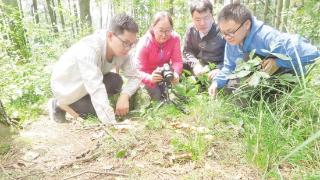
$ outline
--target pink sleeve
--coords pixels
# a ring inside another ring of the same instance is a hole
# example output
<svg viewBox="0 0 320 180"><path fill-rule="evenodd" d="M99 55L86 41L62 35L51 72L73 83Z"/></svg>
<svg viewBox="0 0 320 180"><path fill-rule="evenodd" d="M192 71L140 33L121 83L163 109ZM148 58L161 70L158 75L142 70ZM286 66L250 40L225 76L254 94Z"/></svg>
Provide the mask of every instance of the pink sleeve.
<svg viewBox="0 0 320 180"><path fill-rule="evenodd" d="M175 39L174 43L173 52L171 60L172 62L172 66L173 70L179 74L180 75L182 71L183 67L182 56L180 44L180 40L179 36L176 36Z"/></svg>
<svg viewBox="0 0 320 180"><path fill-rule="evenodd" d="M142 79L142 82L147 85L151 87L155 86L154 85L151 81L151 74L150 74L144 70L147 69L148 65L148 52L149 54L148 48L146 45L146 38L144 38L138 43L136 53L136 59L138 66L139 73Z"/></svg>

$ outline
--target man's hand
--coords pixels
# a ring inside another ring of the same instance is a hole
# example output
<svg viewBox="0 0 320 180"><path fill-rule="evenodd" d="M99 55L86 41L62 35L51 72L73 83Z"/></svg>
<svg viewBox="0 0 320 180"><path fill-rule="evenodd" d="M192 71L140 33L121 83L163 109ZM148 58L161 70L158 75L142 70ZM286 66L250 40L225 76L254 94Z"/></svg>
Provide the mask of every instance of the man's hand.
<svg viewBox="0 0 320 180"><path fill-rule="evenodd" d="M127 114L129 111L129 100L130 96L129 95L125 93L121 93L117 101L116 108L116 115L122 116Z"/></svg>
<svg viewBox="0 0 320 180"><path fill-rule="evenodd" d="M217 93L217 84L214 80L214 83L213 81L208 90L209 95L213 97L215 97Z"/></svg>
<svg viewBox="0 0 320 180"><path fill-rule="evenodd" d="M203 66L199 63L197 63L193 68L193 72L195 76L198 76L209 71L209 70L208 66Z"/></svg>
<svg viewBox="0 0 320 180"><path fill-rule="evenodd" d="M208 73L208 77L210 81L211 80L216 76L218 75L221 70L219 69L215 69L211 71Z"/></svg>
<svg viewBox="0 0 320 180"><path fill-rule="evenodd" d="M262 71L268 73L270 75L274 74L279 68L276 63L276 60L273 58L269 58L267 59L262 61L261 65L262 69Z"/></svg>
<svg viewBox="0 0 320 180"><path fill-rule="evenodd" d="M151 79L152 83L156 83L161 82L163 78L162 77L158 69L156 69L152 72L151 77Z"/></svg>
<svg viewBox="0 0 320 180"><path fill-rule="evenodd" d="M175 72L174 73L174 77L172 81L173 86L174 85L178 83L179 83L179 74Z"/></svg>

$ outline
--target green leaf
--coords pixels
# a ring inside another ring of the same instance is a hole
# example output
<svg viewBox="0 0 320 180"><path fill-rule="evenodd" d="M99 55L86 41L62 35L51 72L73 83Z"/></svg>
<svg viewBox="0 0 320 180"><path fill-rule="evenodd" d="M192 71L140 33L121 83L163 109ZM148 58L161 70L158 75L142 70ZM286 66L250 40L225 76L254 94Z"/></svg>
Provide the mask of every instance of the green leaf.
<svg viewBox="0 0 320 180"><path fill-rule="evenodd" d="M127 150L121 150L117 152L116 155L117 158L124 158L126 156L127 152Z"/></svg>
<svg viewBox="0 0 320 180"><path fill-rule="evenodd" d="M278 79L288 82L298 82L298 79L297 78L299 77L293 76L293 74L286 73L286 74L279 75L278 78Z"/></svg>
<svg viewBox="0 0 320 180"><path fill-rule="evenodd" d="M249 57L251 59L253 59L254 55L255 55L256 49L254 49L250 52Z"/></svg>
<svg viewBox="0 0 320 180"><path fill-rule="evenodd" d="M270 75L269 74L265 72L260 71L258 72L261 77L265 79L271 78L270 77Z"/></svg>
<svg viewBox="0 0 320 180"><path fill-rule="evenodd" d="M235 74L231 74L227 76L227 79L236 79L237 77L237 75Z"/></svg>
<svg viewBox="0 0 320 180"><path fill-rule="evenodd" d="M251 86L255 87L260 83L260 79L261 77L259 73L255 72L250 78L250 81L248 82L249 86Z"/></svg>
<svg viewBox="0 0 320 180"><path fill-rule="evenodd" d="M244 70L245 71L241 71L237 73L236 72L236 77L241 78L242 78L250 74L251 72L252 71L248 71Z"/></svg>

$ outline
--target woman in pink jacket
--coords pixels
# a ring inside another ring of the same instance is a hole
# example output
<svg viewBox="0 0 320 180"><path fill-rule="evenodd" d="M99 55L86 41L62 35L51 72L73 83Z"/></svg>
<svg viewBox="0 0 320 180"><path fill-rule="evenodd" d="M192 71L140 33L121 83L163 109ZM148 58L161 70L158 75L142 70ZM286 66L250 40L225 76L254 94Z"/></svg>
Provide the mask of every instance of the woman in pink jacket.
<svg viewBox="0 0 320 180"><path fill-rule="evenodd" d="M161 96L164 90L163 83L162 83L163 78L159 71L158 67L162 67L165 63L169 63L174 74L174 78L171 82L175 84L179 82L179 77L181 73L183 67L179 35L173 31L173 22L171 16L166 12L160 12L155 15L152 25L149 30L142 38L139 42L137 46L136 53L136 59L139 65L139 71L143 82L148 92L152 99L157 100L162 100L163 97Z"/></svg>

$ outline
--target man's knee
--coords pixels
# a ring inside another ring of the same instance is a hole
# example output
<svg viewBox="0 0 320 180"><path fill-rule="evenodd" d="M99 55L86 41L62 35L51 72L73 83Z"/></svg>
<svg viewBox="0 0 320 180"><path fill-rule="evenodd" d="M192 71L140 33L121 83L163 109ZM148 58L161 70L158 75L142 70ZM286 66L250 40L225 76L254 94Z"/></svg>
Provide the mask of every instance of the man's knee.
<svg viewBox="0 0 320 180"><path fill-rule="evenodd" d="M105 85L107 92L109 95L113 95L121 92L122 87L123 83L123 81L120 75L116 73L110 72L106 74L105 74L103 78L103 82Z"/></svg>

